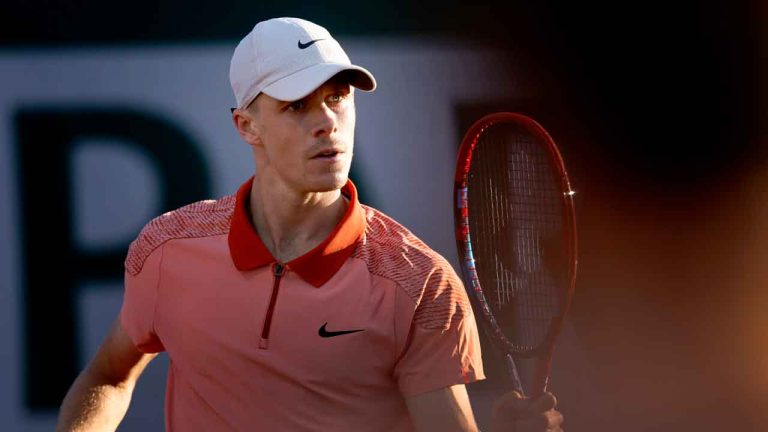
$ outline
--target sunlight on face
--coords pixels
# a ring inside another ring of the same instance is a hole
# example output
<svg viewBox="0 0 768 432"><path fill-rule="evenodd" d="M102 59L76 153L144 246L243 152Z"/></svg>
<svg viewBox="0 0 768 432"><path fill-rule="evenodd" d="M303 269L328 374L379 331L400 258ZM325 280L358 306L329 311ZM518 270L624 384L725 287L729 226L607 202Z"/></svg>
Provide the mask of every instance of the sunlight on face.
<svg viewBox="0 0 768 432"><path fill-rule="evenodd" d="M299 193L324 192L339 189L346 183L353 153L355 117L354 94L349 82L338 75L304 98L291 102L281 101L264 94L259 95L248 110L253 117L259 138L253 145L258 173L268 182L280 182Z"/></svg>

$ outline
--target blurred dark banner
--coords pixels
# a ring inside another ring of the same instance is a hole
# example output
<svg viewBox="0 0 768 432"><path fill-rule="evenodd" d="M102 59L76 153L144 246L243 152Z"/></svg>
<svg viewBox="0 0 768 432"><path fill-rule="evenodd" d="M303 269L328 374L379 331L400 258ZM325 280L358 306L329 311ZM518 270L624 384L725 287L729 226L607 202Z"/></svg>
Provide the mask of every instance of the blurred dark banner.
<svg viewBox="0 0 768 432"><path fill-rule="evenodd" d="M303 2L290 4L280 1L253 2L175 1L140 1L116 5L95 0L34 2L6 0L0 8L0 46L7 48L92 45L171 44L213 41L236 41L258 20L275 16L298 16L317 21L339 35L448 37L475 40L479 43L511 50L535 72L528 78L550 91L550 100L569 111L588 132L597 157L610 159L616 172L610 175L644 186L674 183L684 190L690 182L713 180L732 169L744 169L738 163L766 155L757 139L765 93L762 79L765 45L765 7L757 1L649 2L634 6L594 2L493 2L482 4L454 1L438 2L380 1Z"/></svg>
<svg viewBox="0 0 768 432"><path fill-rule="evenodd" d="M238 41L258 20L276 16L297 16L320 23L337 36L461 39L501 49L510 54L499 62L513 62L527 72L517 80L537 90L530 100L482 102L457 114L460 123L469 123L483 112L500 109L524 111L538 120L561 146L576 191L580 245L579 281L570 320L596 374L586 392L600 394L599 404L577 412L567 377L552 383L574 425L594 425L592 430L747 431L766 430L768 391L768 293L768 151L766 147L766 48L768 8L763 2L732 1L611 3L526 1L467 2L347 1L331 3L173 1L116 3L90 0L34 2L7 0L0 6L0 50L34 49L46 47L152 45ZM554 367L569 372L556 358Z"/></svg>

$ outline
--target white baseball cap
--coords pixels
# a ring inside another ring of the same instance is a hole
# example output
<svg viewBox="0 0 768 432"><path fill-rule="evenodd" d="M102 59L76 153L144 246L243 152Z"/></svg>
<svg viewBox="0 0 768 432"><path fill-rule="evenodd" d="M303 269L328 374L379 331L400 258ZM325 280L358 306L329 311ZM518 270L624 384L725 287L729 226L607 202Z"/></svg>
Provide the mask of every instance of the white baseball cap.
<svg viewBox="0 0 768 432"><path fill-rule="evenodd" d="M350 84L364 91L373 91L376 87L376 80L369 71L359 66L353 65L339 43L335 40L325 28L308 21L296 18L276 18L257 23L250 33L243 38L234 51L230 66L230 82L239 108L245 108L262 92L276 99L284 101L295 101L303 98L341 71L352 71Z"/></svg>

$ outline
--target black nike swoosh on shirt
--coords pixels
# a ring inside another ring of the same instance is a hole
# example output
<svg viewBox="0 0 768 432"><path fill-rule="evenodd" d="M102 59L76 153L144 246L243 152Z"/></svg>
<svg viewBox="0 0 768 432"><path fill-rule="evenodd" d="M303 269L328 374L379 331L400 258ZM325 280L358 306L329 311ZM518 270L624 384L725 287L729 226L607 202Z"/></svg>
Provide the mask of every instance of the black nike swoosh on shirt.
<svg viewBox="0 0 768 432"><path fill-rule="evenodd" d="M357 332L364 331L364 329L349 330L335 331L330 331L326 330L327 322L321 326L318 332L319 336L324 338L328 338Z"/></svg>
<svg viewBox="0 0 768 432"><path fill-rule="evenodd" d="M317 42L325 39L322 38L320 39L318 39L312 40L306 43L302 43L299 39L298 44L298 48L301 49L305 49Z"/></svg>

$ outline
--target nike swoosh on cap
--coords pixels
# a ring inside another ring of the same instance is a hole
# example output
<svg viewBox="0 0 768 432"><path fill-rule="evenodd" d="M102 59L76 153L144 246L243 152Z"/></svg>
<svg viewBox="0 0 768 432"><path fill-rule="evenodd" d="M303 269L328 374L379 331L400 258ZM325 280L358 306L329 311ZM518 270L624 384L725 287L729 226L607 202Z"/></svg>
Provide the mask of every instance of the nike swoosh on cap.
<svg viewBox="0 0 768 432"><path fill-rule="evenodd" d="M318 331L319 336L325 338L333 337L352 333L364 331L364 329L347 330L335 331L330 331L326 330L327 322L325 322Z"/></svg>
<svg viewBox="0 0 768 432"><path fill-rule="evenodd" d="M298 44L298 48L301 49L305 49L317 42L325 39L322 38L320 39L318 39L312 40L306 43L302 43L299 39Z"/></svg>

